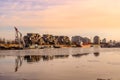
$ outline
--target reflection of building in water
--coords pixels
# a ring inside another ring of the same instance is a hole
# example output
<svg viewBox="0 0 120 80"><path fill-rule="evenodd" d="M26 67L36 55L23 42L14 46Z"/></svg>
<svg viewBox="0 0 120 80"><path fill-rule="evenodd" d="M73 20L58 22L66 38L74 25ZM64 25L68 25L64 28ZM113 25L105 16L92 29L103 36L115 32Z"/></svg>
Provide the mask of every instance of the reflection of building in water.
<svg viewBox="0 0 120 80"><path fill-rule="evenodd" d="M80 54L74 54L71 56L75 57L79 57L88 55L90 53L82 53Z"/></svg>
<svg viewBox="0 0 120 80"><path fill-rule="evenodd" d="M40 61L41 57L40 55L26 55L25 57L24 55L24 60L27 60L27 62L36 62Z"/></svg>
<svg viewBox="0 0 120 80"><path fill-rule="evenodd" d="M53 60L54 58L54 56L50 55L44 55L42 56L43 60L44 61Z"/></svg>
<svg viewBox="0 0 120 80"><path fill-rule="evenodd" d="M63 58L66 58L70 55L42 55L43 62L44 61L46 61L56 59L61 58L59 59Z"/></svg>
<svg viewBox="0 0 120 80"><path fill-rule="evenodd" d="M27 62L37 62L41 60L42 58L43 61L47 61L60 58L60 59L63 58L61 59L66 58L68 58L69 55L26 55L25 57L24 55L24 60L27 60Z"/></svg>
<svg viewBox="0 0 120 80"><path fill-rule="evenodd" d="M55 58L68 58L70 56L68 55L55 55Z"/></svg>
<svg viewBox="0 0 120 80"><path fill-rule="evenodd" d="M100 54L99 52L94 52L94 56L98 57Z"/></svg>
<svg viewBox="0 0 120 80"><path fill-rule="evenodd" d="M4 55L0 55L0 59L5 58L5 56Z"/></svg>
<svg viewBox="0 0 120 80"><path fill-rule="evenodd" d="M23 58L22 56L17 56L17 58L15 60L15 72L17 72L19 67L21 67L22 66Z"/></svg>

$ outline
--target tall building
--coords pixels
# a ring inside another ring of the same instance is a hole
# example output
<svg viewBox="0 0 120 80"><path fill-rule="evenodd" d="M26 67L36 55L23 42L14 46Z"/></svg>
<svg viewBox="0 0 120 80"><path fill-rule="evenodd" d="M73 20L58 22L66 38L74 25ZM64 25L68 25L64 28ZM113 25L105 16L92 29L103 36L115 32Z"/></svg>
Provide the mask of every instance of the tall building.
<svg viewBox="0 0 120 80"><path fill-rule="evenodd" d="M100 44L100 37L99 36L95 36L93 40L93 43L96 44Z"/></svg>
<svg viewBox="0 0 120 80"><path fill-rule="evenodd" d="M37 33L28 33L26 34L28 35L24 36L24 40L26 44L26 46L27 46L31 45L36 44L40 45L45 43L42 37Z"/></svg>
<svg viewBox="0 0 120 80"><path fill-rule="evenodd" d="M83 44L87 44L91 43L91 40L89 38L85 37L82 39L83 43Z"/></svg>
<svg viewBox="0 0 120 80"><path fill-rule="evenodd" d="M71 41L73 42L71 43L77 44L81 44L81 42L84 46L84 44L88 44L92 42L91 41L89 38L85 37L77 36L73 36Z"/></svg>
<svg viewBox="0 0 120 80"><path fill-rule="evenodd" d="M107 43L106 39L105 37L102 41L102 43Z"/></svg>
<svg viewBox="0 0 120 80"><path fill-rule="evenodd" d="M83 38L80 36L73 36L71 41L72 41L73 44L78 45L82 45L83 42L82 41Z"/></svg>

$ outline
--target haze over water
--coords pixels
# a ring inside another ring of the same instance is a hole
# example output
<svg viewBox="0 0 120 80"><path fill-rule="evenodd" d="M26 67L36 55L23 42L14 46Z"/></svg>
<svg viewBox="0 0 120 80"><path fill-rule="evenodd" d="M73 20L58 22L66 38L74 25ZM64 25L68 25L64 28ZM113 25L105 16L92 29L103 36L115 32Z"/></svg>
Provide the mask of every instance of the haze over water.
<svg viewBox="0 0 120 80"><path fill-rule="evenodd" d="M7 51L1 50L0 53L0 80L96 80L99 78L104 79L119 80L120 78L119 73L120 75L120 49L118 48L61 48L59 49L42 49L24 50L5 50Z"/></svg>

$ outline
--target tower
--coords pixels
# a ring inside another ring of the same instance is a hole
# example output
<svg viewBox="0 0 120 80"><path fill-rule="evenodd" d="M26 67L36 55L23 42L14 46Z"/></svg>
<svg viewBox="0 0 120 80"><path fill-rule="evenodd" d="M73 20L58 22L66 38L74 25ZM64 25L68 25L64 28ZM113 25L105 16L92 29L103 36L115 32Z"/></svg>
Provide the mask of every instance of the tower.
<svg viewBox="0 0 120 80"><path fill-rule="evenodd" d="M100 44L100 37L99 36L95 36L93 40L94 44Z"/></svg>

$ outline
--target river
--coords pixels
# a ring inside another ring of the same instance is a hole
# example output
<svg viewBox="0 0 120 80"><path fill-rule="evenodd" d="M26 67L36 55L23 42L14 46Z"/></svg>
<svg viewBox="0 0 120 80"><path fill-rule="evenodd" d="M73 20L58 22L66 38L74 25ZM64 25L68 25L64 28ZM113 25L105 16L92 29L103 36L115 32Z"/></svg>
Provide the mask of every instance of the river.
<svg viewBox="0 0 120 80"><path fill-rule="evenodd" d="M14 50L0 50L0 80L97 80L101 79L110 80L120 80L120 48L99 48L95 47L97 48L64 48L54 49L50 48L42 49L38 49Z"/></svg>

